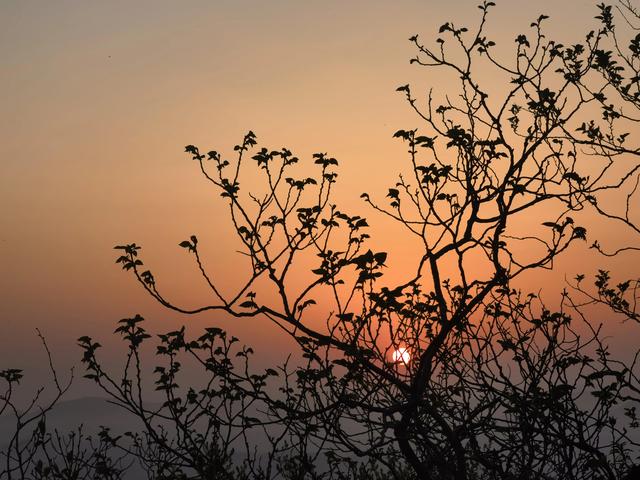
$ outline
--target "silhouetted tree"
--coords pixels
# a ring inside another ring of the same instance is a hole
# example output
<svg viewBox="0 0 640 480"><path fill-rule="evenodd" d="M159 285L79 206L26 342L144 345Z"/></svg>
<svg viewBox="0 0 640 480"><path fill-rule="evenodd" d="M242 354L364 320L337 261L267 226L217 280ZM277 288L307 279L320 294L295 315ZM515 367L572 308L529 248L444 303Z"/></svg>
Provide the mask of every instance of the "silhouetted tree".
<svg viewBox="0 0 640 480"><path fill-rule="evenodd" d="M298 160L290 150L259 148L251 131L237 147L234 162L215 151L204 153L192 145L186 147L206 178L228 202L231 220L251 267L246 282L231 295L203 265L195 235L179 244L192 255L215 300L194 310L176 305L161 289L150 271L144 269L137 244L124 245L118 261L165 307L187 314L218 311L239 318L266 317L296 340L307 362L251 374L247 366L233 384L242 400L260 403L258 425L282 425L294 441L298 465L310 479L315 475L313 455L320 451L337 461L355 456L368 458L392 473L408 465L417 478L616 478L626 470L636 444L630 432L635 426L635 369L613 359L585 309L564 291L554 309L514 283L527 271L552 268L555 259L575 243L587 240L587 228L576 220L585 210L638 231L630 212L639 180L638 148L630 144L638 110L640 50L637 37L623 46L616 31L612 6L598 5L600 26L576 45L564 46L543 35L544 14L531 24L531 31L517 36L513 58L501 59L484 30L492 2L483 3L479 26L473 30L450 23L442 25L433 47L412 36L417 55L411 61L420 67L444 69L458 79L458 88L420 101L408 84L398 88L422 122L422 129L400 129L393 135L406 144L412 177L401 176L381 203L366 193L361 196L374 210L392 218L424 246L412 277L394 286L383 283L388 254L367 249L366 219L345 212L330 201L337 160L322 152L312 156L319 174L298 179L292 173ZM593 294L577 276L575 288L635 320L638 282L630 279L611 289L607 271L598 273ZM208 335L189 342L178 331L166 337L173 348L195 357L219 382L229 373L215 366L215 350ZM263 174L265 190L242 193L242 172L253 165ZM297 260L317 256L317 265L306 279L290 279ZM606 192L628 188L625 211L601 198ZM492 67L491 94L478 77L481 65ZM280 377L280 391L276 393L266 387L269 377ZM170 394L167 401L187 406L189 400ZM213 392L209 387L193 397L196 404ZM625 404L631 427L616 412ZM633 16L632 6L622 3L620 9ZM253 286L268 280L272 291ZM314 320L319 315L327 315L322 328ZM598 240L592 247L608 254ZM233 397L223 392L221 403Z"/></svg>
<svg viewBox="0 0 640 480"><path fill-rule="evenodd" d="M189 145L186 149L208 183L228 202L230 219L249 265L247 277L232 294L206 267L195 235L181 243L211 290L212 302L192 309L173 302L143 263L138 244L120 245L118 261L161 305L184 314L218 313L249 321L263 317L285 332L298 344L301 355L275 368L257 369L250 364L252 350L214 326L192 340L181 329L159 336L155 386L166 398L160 407L146 405L141 346L150 339L139 316L121 321L117 331L129 346L124 372L120 377L104 370L98 357L99 344L87 337L80 338L87 374L116 402L141 420L142 431L118 438L107 432L102 435L116 449L142 461L150 478L270 478L564 479L617 479L630 472L638 450L636 409L640 391L636 367L614 358L591 316L590 304L599 303L637 322L638 279L626 279L612 286L610 272L600 270L592 288L580 273L550 306L517 282L528 272L553 268L554 261L573 245L587 241L589 214L640 234L631 214L640 181L639 149L634 144L640 95L640 35L623 42L639 17L631 2L621 0L617 10L629 23L615 22L615 7L598 5L598 27L577 44L564 46L544 35L544 14L516 39L512 57L503 59L485 30L492 2L483 2L479 25L472 29L449 22L441 26L434 43L411 37L417 55L410 61L422 68L443 70L459 83L449 91L420 98L408 84L397 88L420 119L421 128L400 129L393 135L406 144L411 176L401 176L381 201L365 192L361 197L373 210L392 219L423 246L410 279L389 285L383 275L389 255L368 249L368 221L331 203L338 161L326 153L313 154L316 175L296 177L297 158L289 149L260 148L252 131L234 148L235 159ZM178 382L185 361L196 362L207 374L200 387L182 387ZM593 252L606 255L632 254L637 246L611 247L604 238L592 242ZM259 169L264 188L246 192L242 180L245 169ZM294 272L313 258L315 266L305 278ZM622 201L605 200L606 194L621 192ZM490 84L481 80L491 70Z"/></svg>

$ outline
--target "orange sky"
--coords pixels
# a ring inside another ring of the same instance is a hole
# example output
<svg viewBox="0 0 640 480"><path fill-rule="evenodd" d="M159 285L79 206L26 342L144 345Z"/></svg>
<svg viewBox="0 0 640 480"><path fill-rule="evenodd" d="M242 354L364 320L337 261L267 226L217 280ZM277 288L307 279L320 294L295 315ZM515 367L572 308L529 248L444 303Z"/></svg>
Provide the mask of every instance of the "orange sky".
<svg viewBox="0 0 640 480"><path fill-rule="evenodd" d="M39 372L43 360L33 328L42 328L62 366L71 365L80 357L74 339L83 334L95 335L107 346L115 321L138 312L149 319L149 328L156 332L170 329L178 322L204 326L217 320L210 316L192 320L171 315L156 305L114 263L113 245L133 241L145 246L145 256L159 279L180 301L198 303L206 293L188 257L176 244L193 233L198 235L209 262L220 276L232 271L237 263L221 199L205 184L183 150L186 143L229 153L250 128L267 147L286 146L306 160L315 151L327 151L341 161L337 199L342 206L369 217L378 248L391 250L389 265L403 270L403 255L412 245L396 238L386 223L365 208L358 196L365 191L382 196L407 164L403 145L391 138L395 130L420 125L394 87L406 83L443 88L442 81L407 62L414 53L406 38L415 33L430 39L442 23L476 24L478 2L465 0L331 1L103 1L8 1L0 4L0 82L3 94L0 134L0 251L2 270L0 289L0 367L17 367ZM493 11L488 30L495 41L511 49L514 37L542 12L552 16L549 28L563 42L577 41L583 31L594 24L595 2L580 0L503 1ZM266 335L259 324L224 324L249 343ZM557 277L577 266L567 259Z"/></svg>

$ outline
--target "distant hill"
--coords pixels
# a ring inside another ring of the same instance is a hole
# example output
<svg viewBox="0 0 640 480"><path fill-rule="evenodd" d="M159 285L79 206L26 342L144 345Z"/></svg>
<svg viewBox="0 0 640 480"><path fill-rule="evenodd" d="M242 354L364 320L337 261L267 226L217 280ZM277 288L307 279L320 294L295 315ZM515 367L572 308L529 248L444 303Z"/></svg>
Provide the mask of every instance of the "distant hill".
<svg viewBox="0 0 640 480"><path fill-rule="evenodd" d="M74 400L62 401L56 405L52 411L48 413L46 418L49 432L55 429L61 432L70 432L82 424L84 434L94 434L99 431L100 425L109 426L114 433L129 431L135 431L139 425L139 421L132 414L100 397L86 397ZM4 449L8 446L9 440L15 430L15 419L10 415L0 415L0 449ZM29 429L35 428L35 425L29 427Z"/></svg>
<svg viewBox="0 0 640 480"><path fill-rule="evenodd" d="M97 433L102 425L109 427L114 435L129 431L139 431L143 430L140 420L122 408L109 402L106 398L96 397L85 397L80 399L61 401L46 415L48 432L56 430L63 434L76 430L82 424L84 435L93 435ZM0 451L6 451L10 440L15 430L15 419L10 415L0 415ZM255 452L259 454L269 447L262 433L252 430L248 435L249 440L256 448ZM128 471L124 478L131 479L146 478L142 468L135 462ZM234 457L240 461L244 459L244 451L241 445ZM26 438L37 425L33 424L29 426L22 438ZM147 408L158 408L160 403L148 403ZM325 466L325 458L321 457L318 463L321 468Z"/></svg>

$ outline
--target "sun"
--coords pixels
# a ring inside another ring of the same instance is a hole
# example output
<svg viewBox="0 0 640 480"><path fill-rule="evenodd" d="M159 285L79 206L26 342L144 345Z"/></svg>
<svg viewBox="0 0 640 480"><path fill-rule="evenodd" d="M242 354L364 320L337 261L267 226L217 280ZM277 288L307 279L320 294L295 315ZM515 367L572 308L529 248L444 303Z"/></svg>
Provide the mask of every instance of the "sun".
<svg viewBox="0 0 640 480"><path fill-rule="evenodd" d="M409 352L407 348L405 347L400 347L395 350L394 350L392 354L392 358L393 362L398 363L402 362L400 363L408 364L409 362L411 357Z"/></svg>

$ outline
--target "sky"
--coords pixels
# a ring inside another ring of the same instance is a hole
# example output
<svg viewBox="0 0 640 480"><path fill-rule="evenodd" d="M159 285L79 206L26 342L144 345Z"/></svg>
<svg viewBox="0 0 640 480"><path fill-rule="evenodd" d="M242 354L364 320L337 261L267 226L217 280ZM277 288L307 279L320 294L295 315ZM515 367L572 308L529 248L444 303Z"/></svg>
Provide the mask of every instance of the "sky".
<svg viewBox="0 0 640 480"><path fill-rule="evenodd" d="M315 151L329 152L341 162L336 198L354 212L368 217L373 230L380 229L373 245L392 250L391 264L402 271L404 255L416 246L396 235L391 227L367 208L358 197L364 191L383 195L406 163L403 146L391 137L396 130L420 125L395 88L403 84L447 88L443 80L407 62L415 54L407 38L416 33L432 39L442 22L475 25L478 19L477 1L410 0L386 1L310 1L278 0L140 1L5 1L0 4L0 83L3 99L0 120L0 263L0 368L23 368L39 381L46 374L35 328L44 333L61 368L77 364L80 354L74 340L81 335L93 335L105 345L109 362L118 356L111 333L117 320L140 312L153 332L166 331L186 322L196 329L219 323L275 359L284 341L272 327L256 322L233 322L210 315L187 319L161 309L114 262L113 245L134 242L143 245L147 264L179 302L198 304L208 295L189 257L176 244L196 233L208 261L222 278L236 279L238 260L221 198L207 186L183 149L188 144L229 153L249 129L255 131L260 141L273 148L287 147L306 160ZM507 46L542 12L552 17L548 29L566 42L577 41L594 22L595 2L578 0L502 1L492 11L488 31ZM558 279L576 269L570 260L558 266Z"/></svg>

